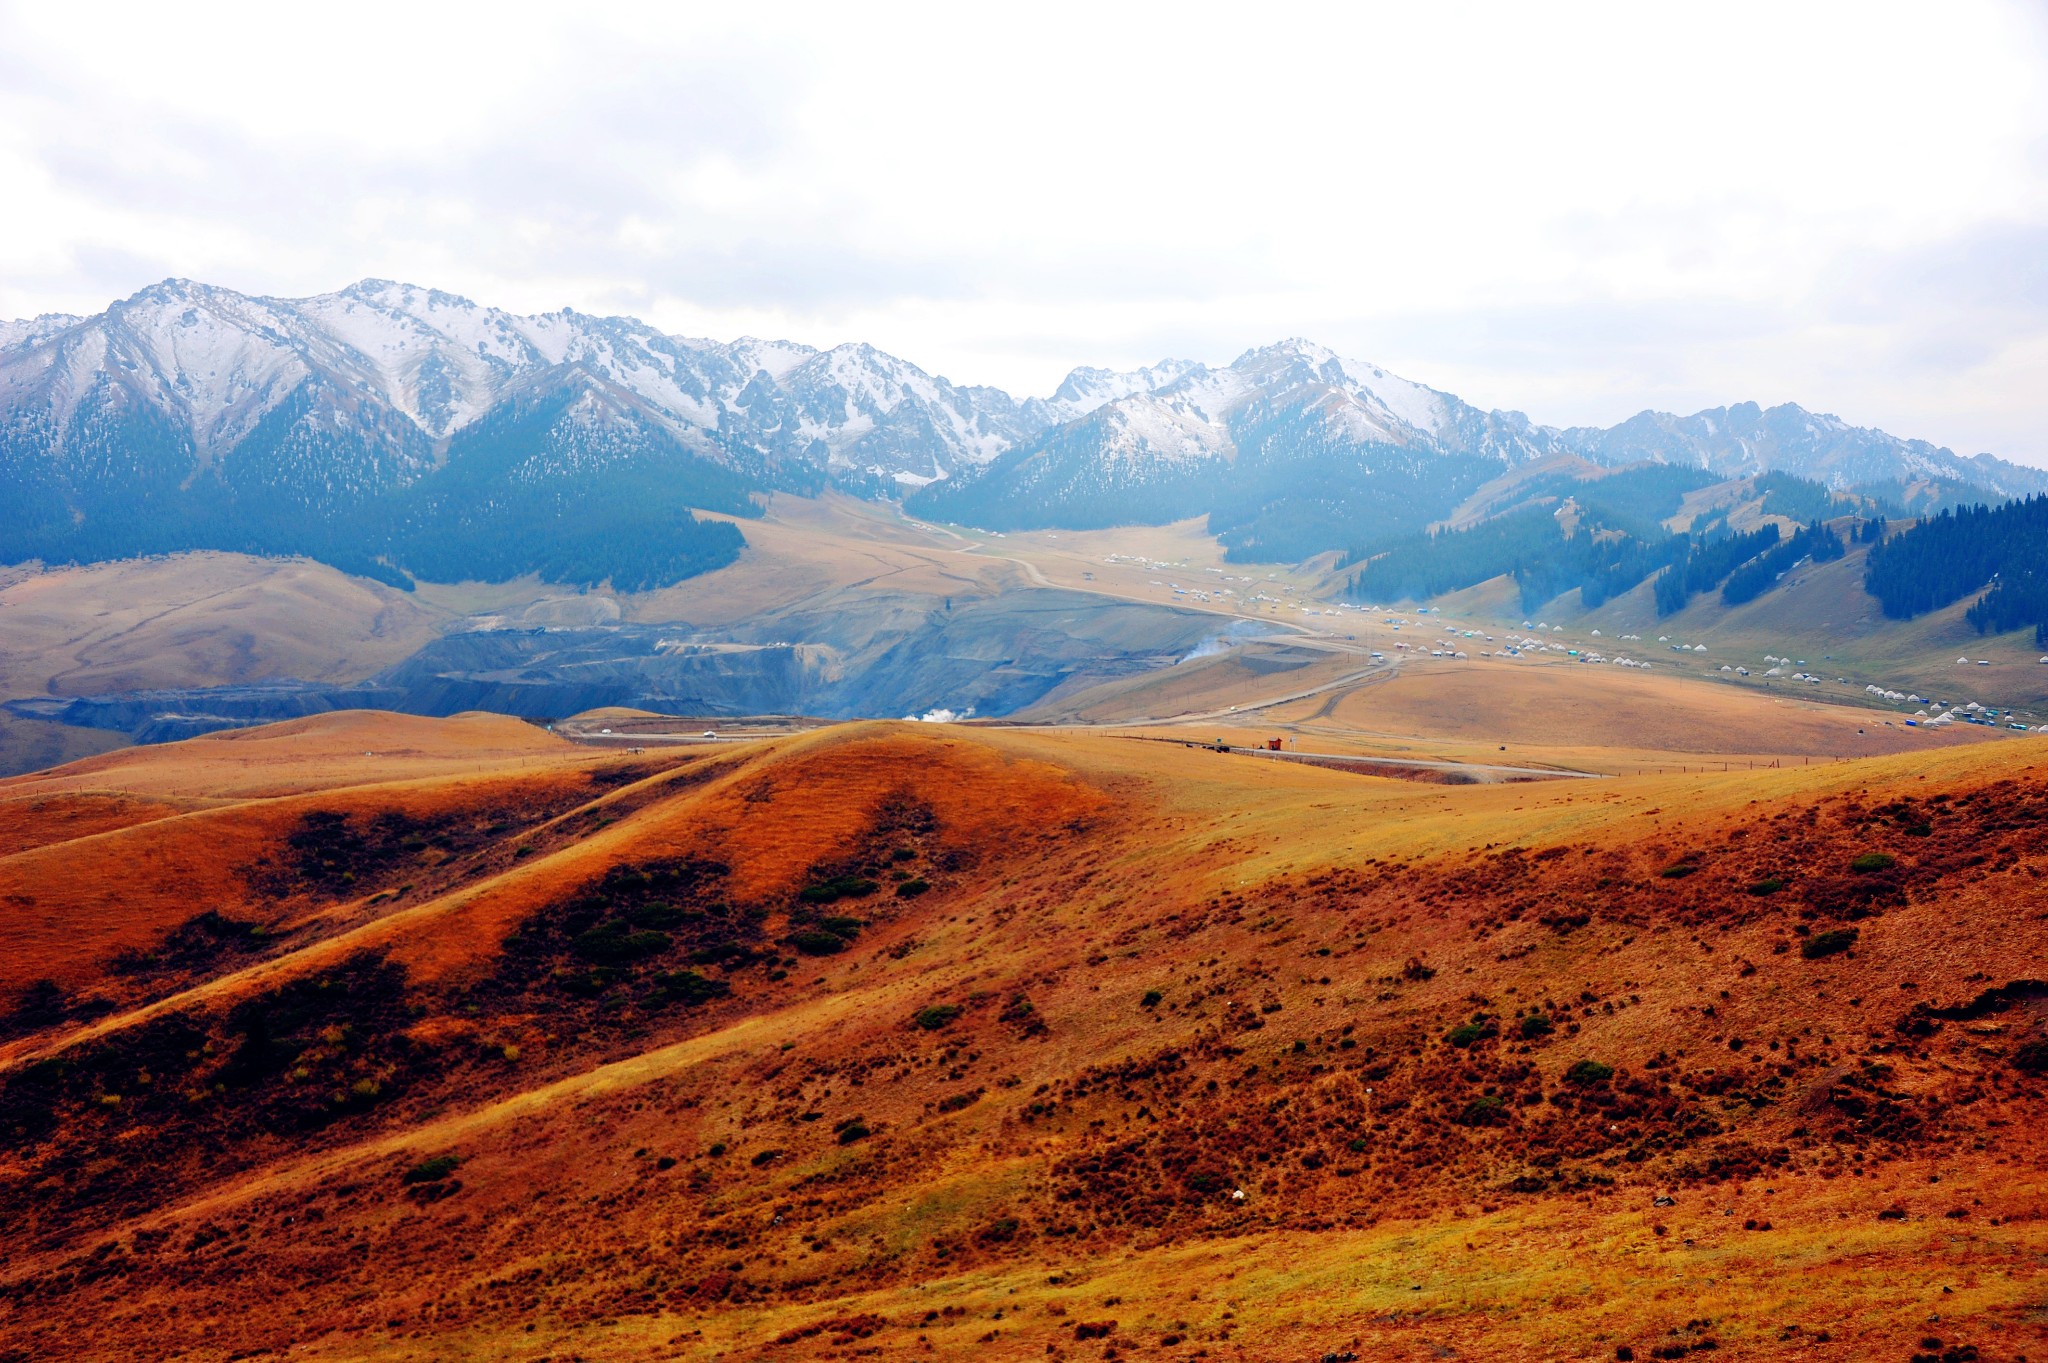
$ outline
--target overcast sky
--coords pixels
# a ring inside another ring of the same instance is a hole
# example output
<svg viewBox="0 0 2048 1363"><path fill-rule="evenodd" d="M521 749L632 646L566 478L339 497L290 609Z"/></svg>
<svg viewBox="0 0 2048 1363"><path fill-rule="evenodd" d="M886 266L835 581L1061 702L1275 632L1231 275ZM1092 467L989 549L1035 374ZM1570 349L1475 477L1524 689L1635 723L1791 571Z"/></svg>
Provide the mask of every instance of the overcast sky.
<svg viewBox="0 0 2048 1363"><path fill-rule="evenodd" d="M608 7L426 4L326 6L0 4L0 315L92 311L168 275L283 296L322 292L370 275L439 286L504 308L632 313L674 333L871 342L954 379L1043 394L1075 363L1127 366L1176 355L1223 363L1249 346L1300 334L1473 400L1555 423L1611 423L1641 409L1789 400L1958 449L2048 464L2048 13L2042 4L1472 5L1407 3L1376 6L829 6Z"/></svg>

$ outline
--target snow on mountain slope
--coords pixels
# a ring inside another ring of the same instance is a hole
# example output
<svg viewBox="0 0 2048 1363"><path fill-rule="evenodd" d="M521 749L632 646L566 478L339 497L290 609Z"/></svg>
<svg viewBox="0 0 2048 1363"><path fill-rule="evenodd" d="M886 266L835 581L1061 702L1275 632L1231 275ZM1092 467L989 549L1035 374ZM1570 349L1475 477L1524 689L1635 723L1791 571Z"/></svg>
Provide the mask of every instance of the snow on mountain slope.
<svg viewBox="0 0 2048 1363"><path fill-rule="evenodd" d="M743 337L726 347L727 352L748 375L763 371L773 380L779 382L793 369L819 353L816 348L792 342ZM708 341L687 343L706 349L718 348L717 343Z"/></svg>
<svg viewBox="0 0 2048 1363"><path fill-rule="evenodd" d="M25 412L61 446L89 395L147 409L185 433L202 465L232 450L292 401L369 407L412 426L429 442L444 443L517 392L564 379L572 368L633 397L638 416L709 457L803 485L815 475L852 469L916 484L992 458L1043 425L998 389L959 387L864 344L823 351L791 343L748 338L728 344L667 336L630 318L595 317L568 311L521 317L441 291L376 279L304 300L257 298L180 279L153 286L91 318L50 317L4 324L0 344L0 405Z"/></svg>
<svg viewBox="0 0 2048 1363"><path fill-rule="evenodd" d="M963 465L986 464L1033 430L1016 402L998 389L961 387L860 342L812 354L784 372L777 381L793 408L789 427L779 433L791 446L791 455L807 452L833 471L854 470L916 485L949 476Z"/></svg>
<svg viewBox="0 0 2048 1363"><path fill-rule="evenodd" d="M1752 402L1683 416L1647 410L1612 428L1573 428L1557 433L1570 445L1602 463L1617 464L1645 459L1696 466L1729 478L1780 469L1834 488L1925 482L1970 486L1994 497L2007 498L2048 491L2048 472L2019 466L1982 454L1967 459L1924 441L1903 439L1877 429L1856 427L1832 415L1814 413L1790 403L1765 409Z"/></svg>
<svg viewBox="0 0 2048 1363"><path fill-rule="evenodd" d="M1353 440L1404 445L1429 442L1445 423L1446 396L1392 375L1374 365L1343 359L1328 349L1297 337L1276 345L1248 351L1230 366L1240 393L1256 392L1271 403L1318 409L1321 418Z"/></svg>
<svg viewBox="0 0 2048 1363"><path fill-rule="evenodd" d="M113 306L107 312L0 352L0 401L12 413L24 405L38 408L56 430L67 429L88 397L114 388L184 427L201 456L238 442L277 404L312 375L315 363L291 316L265 301L182 281L165 281Z"/></svg>
<svg viewBox="0 0 2048 1363"><path fill-rule="evenodd" d="M1338 457L1360 466L1395 450L1520 462L1556 453L1555 437L1515 414L1479 412L1455 398L1299 338L1247 351L1224 369L1175 361L1122 375L1101 370L1074 371L1052 401L1073 407L1104 399L996 464L968 497L975 506L1006 498L1044 502L1051 487L1099 506L1120 488L1141 489L1153 508L1131 507L1134 518L1181 512L1183 499L1156 500L1161 484L1213 475L1198 470L1235 464L1243 441L1253 440L1262 468Z"/></svg>
<svg viewBox="0 0 2048 1363"><path fill-rule="evenodd" d="M542 325L540 319L516 319L493 309L478 308L459 297L384 281L366 280L338 292L302 300L298 312L368 362L386 399L434 438L443 438L482 415L513 379L537 367L562 362L570 340L561 328Z"/></svg>
<svg viewBox="0 0 2048 1363"><path fill-rule="evenodd" d="M1100 455L1097 461L1105 476L1113 477L1154 461L1168 465L1189 465L1208 460L1225 459L1235 451L1227 423L1216 408L1214 390L1140 395L1110 404L1092 414L1089 423L1098 434Z"/></svg>
<svg viewBox="0 0 2048 1363"><path fill-rule="evenodd" d="M74 315L53 313L40 315L32 319L12 320L0 320L0 351L36 343L82 322L83 318Z"/></svg>
<svg viewBox="0 0 2048 1363"><path fill-rule="evenodd" d="M1039 425L1049 426L1076 419L1118 399L1163 389L1203 366L1193 361L1166 359L1155 365L1128 371L1116 371L1094 367L1078 367L1070 372L1050 398L1029 400L1026 405L1040 417Z"/></svg>
<svg viewBox="0 0 2048 1363"><path fill-rule="evenodd" d="M1839 486L1897 485L1924 497L2048 492L2048 474L1863 429L1792 406L1718 408L1684 417L1648 411L1611 429L1541 427L1518 412L1488 410L1299 338L1249 350L1222 368L1176 359L1129 371L1077 367L1049 397L1018 400L998 389L958 385L861 342L822 349L757 337L724 342L666 335L634 319L564 311L520 316L420 286L370 279L304 300L254 297L185 280L166 280L87 318L56 316L0 324L0 417L15 475L48 499L86 469L110 498L146 466L149 485L178 487L210 469L233 485L291 489L288 500L311 507L336 488L356 497L409 482L447 458L456 438L479 429L530 431L529 419L506 407L554 402L547 465L564 471L660 449L706 460L758 486L813 490L831 479L869 494L892 494L973 474L975 506L1030 501L1059 486L1106 518L1120 488L1143 489L1153 515L1187 502L1156 495L1167 483L1232 479L1256 475L1263 498L1293 477L1311 500L1327 479L1394 469L1432 484L1570 454L1614 465L1647 459L1700 466L1731 476L1777 468ZM1429 469L1429 460L1478 461L1454 474Z"/></svg>

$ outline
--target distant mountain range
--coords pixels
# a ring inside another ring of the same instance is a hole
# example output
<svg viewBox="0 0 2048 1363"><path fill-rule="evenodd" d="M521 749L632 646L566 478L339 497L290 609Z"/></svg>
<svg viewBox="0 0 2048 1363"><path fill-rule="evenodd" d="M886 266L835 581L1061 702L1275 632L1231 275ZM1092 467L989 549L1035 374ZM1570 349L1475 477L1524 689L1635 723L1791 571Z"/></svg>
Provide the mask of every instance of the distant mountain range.
<svg viewBox="0 0 2048 1363"><path fill-rule="evenodd" d="M0 323L0 559L94 560L199 546L310 555L384 579L517 576L644 587L719 565L740 551L744 532L695 512L753 515L765 491L817 492L831 485L867 497L904 498L915 513L1001 528L1151 523L1203 514L1239 557L1301 558L1322 549L1360 550L1444 517L1477 488L1518 467L1565 456L1610 467L1648 461L1695 467L1729 479L1776 469L1907 509L2048 491L2048 473L1859 428L1796 407L1741 405L1678 417L1649 411L1610 429L1540 427L1518 412L1489 411L1300 340L1252 350L1222 369L1176 359L1131 372L1078 368L1046 399L957 385L862 343L821 350L783 341L716 342L668 336L634 320L563 312L521 317L434 290L375 280L303 300L272 299L171 279L92 316Z"/></svg>

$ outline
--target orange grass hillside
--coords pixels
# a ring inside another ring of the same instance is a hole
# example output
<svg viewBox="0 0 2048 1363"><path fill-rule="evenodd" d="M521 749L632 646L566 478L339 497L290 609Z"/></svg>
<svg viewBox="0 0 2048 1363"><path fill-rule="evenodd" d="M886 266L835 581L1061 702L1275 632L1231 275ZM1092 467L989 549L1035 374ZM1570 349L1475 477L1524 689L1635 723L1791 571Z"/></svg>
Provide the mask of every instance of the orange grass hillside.
<svg viewBox="0 0 2048 1363"><path fill-rule="evenodd" d="M229 871L160 851L161 895L54 898L78 945L45 935L36 978L10 980L0 1061L0 1337L17 1357L573 1358L1612 1358L2015 1359L2044 1351L2044 1075L2048 1075L2048 752L2031 739L1805 768L1505 786L1428 786L1099 735L866 723L727 747L629 758L560 751L532 765L264 796L66 837L63 771L15 820L14 896L102 873L107 843L203 825ZM140 754L95 799L192 799L189 751L169 782Z"/></svg>

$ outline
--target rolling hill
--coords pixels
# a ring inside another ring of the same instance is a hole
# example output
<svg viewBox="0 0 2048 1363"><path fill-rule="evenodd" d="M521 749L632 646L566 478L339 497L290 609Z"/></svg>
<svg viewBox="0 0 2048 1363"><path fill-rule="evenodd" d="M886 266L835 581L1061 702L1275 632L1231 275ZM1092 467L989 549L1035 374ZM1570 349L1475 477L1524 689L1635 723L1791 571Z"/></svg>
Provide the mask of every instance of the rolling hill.
<svg viewBox="0 0 2048 1363"><path fill-rule="evenodd" d="M511 721L342 715L135 751L0 784L1 1198L12 1242L0 1280L0 1334L16 1357L1043 1357L1890 1358L2014 1358L2039 1348L2044 1033L2041 746L2031 738L1808 766L1518 785L1431 786L1107 735L874 723L638 755L578 749Z"/></svg>

